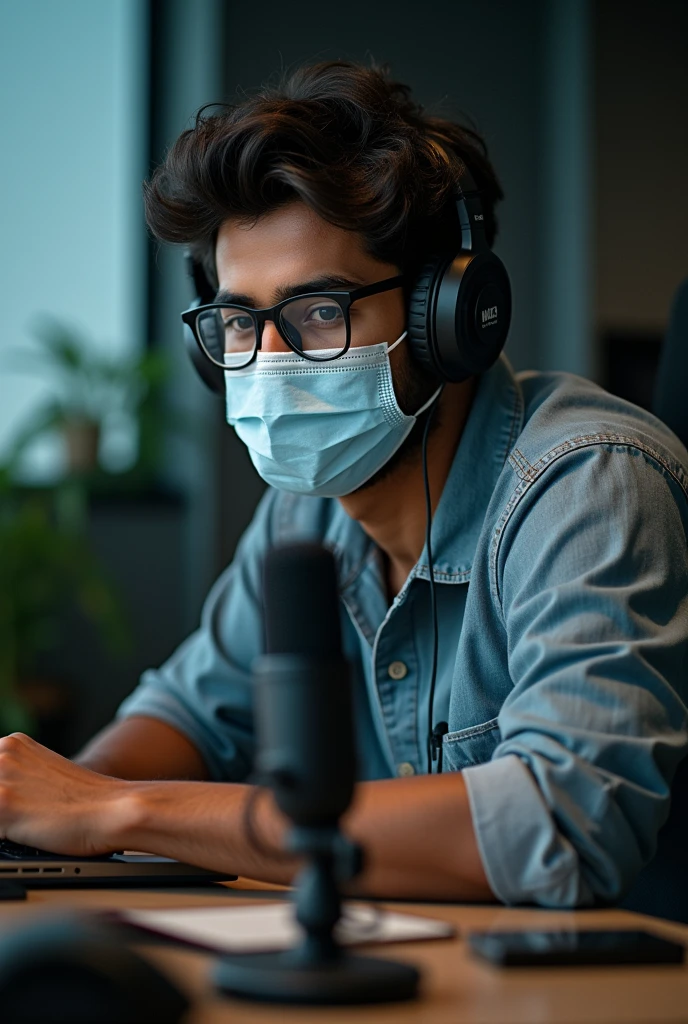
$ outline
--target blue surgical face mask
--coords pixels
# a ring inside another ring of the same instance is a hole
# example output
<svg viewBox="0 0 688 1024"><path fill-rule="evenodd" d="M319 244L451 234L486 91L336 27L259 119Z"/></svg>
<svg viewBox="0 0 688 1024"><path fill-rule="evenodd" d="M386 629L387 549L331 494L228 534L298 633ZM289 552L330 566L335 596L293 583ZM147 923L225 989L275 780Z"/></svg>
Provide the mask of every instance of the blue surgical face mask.
<svg viewBox="0 0 688 1024"><path fill-rule="evenodd" d="M383 344L349 349L343 356L329 362L317 363L294 353L260 353L249 367L226 374L227 419L249 450L255 468L266 482L277 489L318 496L339 497L352 493L375 474L399 448L415 424L417 416L431 404L439 390L413 415L405 415L396 402L388 353L406 337L406 331L391 347Z"/></svg>

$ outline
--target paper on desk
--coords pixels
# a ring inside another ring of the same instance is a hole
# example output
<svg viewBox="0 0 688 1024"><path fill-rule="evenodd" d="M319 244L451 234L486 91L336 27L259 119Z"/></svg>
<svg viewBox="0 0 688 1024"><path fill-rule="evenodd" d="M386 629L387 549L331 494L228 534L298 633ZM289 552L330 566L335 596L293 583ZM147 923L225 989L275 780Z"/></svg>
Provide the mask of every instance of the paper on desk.
<svg viewBox="0 0 688 1024"><path fill-rule="evenodd" d="M287 902L257 906L217 907L195 909L123 910L117 915L129 924L195 945L222 952L243 953L286 950L297 945L302 933L295 919L293 903ZM446 922L411 915L385 911L367 905L347 904L336 930L337 939L344 945L444 938L454 935L454 928Z"/></svg>

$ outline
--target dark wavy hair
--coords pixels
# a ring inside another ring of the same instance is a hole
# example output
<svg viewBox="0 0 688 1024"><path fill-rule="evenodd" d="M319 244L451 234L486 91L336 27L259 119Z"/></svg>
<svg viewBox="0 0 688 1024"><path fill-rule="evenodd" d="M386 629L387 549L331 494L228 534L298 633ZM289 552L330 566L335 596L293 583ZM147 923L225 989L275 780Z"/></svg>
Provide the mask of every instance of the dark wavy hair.
<svg viewBox="0 0 688 1024"><path fill-rule="evenodd" d="M487 155L486 143L474 128L429 114L411 98L409 87L390 79L387 69L343 61L329 61L300 67L273 86L267 86L235 105L211 104L198 111L193 127L183 131L143 189L147 223L158 240L186 244L203 265L210 281L217 285L214 251L218 228L228 217L251 221L297 198L303 201L329 223L361 234L368 253L405 271L430 255L456 249L457 221L449 205L463 162L468 166L482 194L487 240L491 246L497 231L494 207L504 195ZM220 113L206 112L220 106Z"/></svg>

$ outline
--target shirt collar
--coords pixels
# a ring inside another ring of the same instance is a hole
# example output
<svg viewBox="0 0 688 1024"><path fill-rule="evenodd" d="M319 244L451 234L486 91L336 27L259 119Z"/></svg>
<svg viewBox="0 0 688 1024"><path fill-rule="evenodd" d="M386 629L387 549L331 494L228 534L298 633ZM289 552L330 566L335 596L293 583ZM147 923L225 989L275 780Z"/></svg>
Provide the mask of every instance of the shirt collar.
<svg viewBox="0 0 688 1024"><path fill-rule="evenodd" d="M507 358L503 355L490 369L480 377L470 412L432 524L432 543L435 581L461 584L469 579L477 543L491 496L509 453L522 429L523 403L521 391ZM324 541L334 550L339 566L340 586L343 591L357 578L366 562L375 557L376 547L359 524L338 505ZM427 554L425 549L409 577L429 578Z"/></svg>

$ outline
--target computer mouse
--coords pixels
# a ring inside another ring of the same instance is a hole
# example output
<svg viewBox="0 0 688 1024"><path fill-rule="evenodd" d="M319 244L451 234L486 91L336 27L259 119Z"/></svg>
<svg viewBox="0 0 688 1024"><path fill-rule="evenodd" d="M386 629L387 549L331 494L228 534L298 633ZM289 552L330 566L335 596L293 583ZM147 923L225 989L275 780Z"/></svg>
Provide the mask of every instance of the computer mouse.
<svg viewBox="0 0 688 1024"><path fill-rule="evenodd" d="M113 931L75 916L60 916L29 923L0 937L0 1016L4 1024L179 1024L189 1005L188 1000L176 986L156 968L129 949Z"/></svg>

